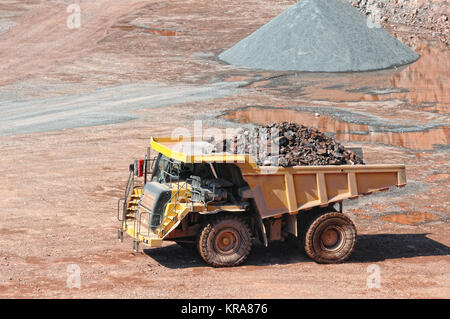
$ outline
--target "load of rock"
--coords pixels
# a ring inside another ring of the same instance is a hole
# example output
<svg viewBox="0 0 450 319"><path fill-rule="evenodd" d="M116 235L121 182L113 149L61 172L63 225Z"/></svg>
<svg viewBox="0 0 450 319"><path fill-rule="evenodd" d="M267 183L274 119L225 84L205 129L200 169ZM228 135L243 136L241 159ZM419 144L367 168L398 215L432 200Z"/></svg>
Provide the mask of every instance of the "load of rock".
<svg viewBox="0 0 450 319"><path fill-rule="evenodd" d="M224 141L224 151L230 152L236 154L251 154L259 166L281 166L285 167L296 166L323 165L350 165L365 164L363 160L355 153L347 149L333 138L326 135L315 128L308 127L291 122L283 122L257 127L253 129L243 129L234 138Z"/></svg>

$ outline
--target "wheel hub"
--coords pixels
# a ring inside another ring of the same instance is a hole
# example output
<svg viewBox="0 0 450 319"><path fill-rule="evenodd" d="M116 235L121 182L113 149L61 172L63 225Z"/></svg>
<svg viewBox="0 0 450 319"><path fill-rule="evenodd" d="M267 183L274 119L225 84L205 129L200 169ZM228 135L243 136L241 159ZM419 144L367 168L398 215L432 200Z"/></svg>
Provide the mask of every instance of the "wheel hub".
<svg viewBox="0 0 450 319"><path fill-rule="evenodd" d="M217 234L214 245L215 246L215 250L221 254L227 255L233 253L239 245L239 237L235 230L229 229L225 229L227 230L223 230L218 234Z"/></svg>
<svg viewBox="0 0 450 319"><path fill-rule="evenodd" d="M320 237L321 243L324 247L325 248L330 250L335 249L339 247L342 241L342 235L340 231L334 228L328 228L323 231Z"/></svg>

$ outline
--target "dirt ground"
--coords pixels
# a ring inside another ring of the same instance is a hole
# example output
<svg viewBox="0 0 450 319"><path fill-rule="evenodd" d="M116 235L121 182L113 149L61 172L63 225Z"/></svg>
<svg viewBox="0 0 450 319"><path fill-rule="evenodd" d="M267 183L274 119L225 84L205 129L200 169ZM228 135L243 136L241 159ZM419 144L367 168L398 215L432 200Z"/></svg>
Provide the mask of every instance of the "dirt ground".
<svg viewBox="0 0 450 319"><path fill-rule="evenodd" d="M173 1L124 0L68 1L9 0L0 4L0 122L0 177L0 208L0 297L9 298L450 298L450 242L448 185L450 176L448 46L428 30L401 24L388 24L388 30L416 50L422 56L416 63L399 69L356 74L313 74L270 72L238 68L221 63L216 56L287 8L295 1L210 1L177 0ZM120 243L117 239L117 199L123 195L130 163L144 154L152 135L169 135L177 126L192 129L195 120L201 120L204 126L224 128L256 123L289 120L316 127L335 136L346 145L363 147L366 163L406 163L408 186L344 203L344 210L355 223L358 230L358 244L349 262L337 265L318 265L289 243L274 243L267 248L256 244L247 261L240 267L215 269L205 265L196 253L167 242L161 247L134 253L130 237ZM66 26L67 6L75 2L81 7L81 28L72 30ZM80 272L80 288L68 286L71 265L78 265ZM367 284L373 274L373 265L379 266L380 286L373 288ZM84 118L96 118L91 126L83 125ZM65 123L72 115L74 126ZM177 99L171 98L175 92L181 92Z"/></svg>

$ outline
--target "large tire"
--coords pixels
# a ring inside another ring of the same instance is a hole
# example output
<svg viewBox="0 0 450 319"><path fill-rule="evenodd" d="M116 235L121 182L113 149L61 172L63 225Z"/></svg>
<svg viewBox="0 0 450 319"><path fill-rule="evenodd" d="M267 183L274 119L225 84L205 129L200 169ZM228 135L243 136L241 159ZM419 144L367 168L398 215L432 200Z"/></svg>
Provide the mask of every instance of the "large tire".
<svg viewBox="0 0 450 319"><path fill-rule="evenodd" d="M350 257L355 247L357 235L355 227L353 223L348 217L341 213L332 211L322 214L310 221L309 226L304 234L304 246L306 254L313 260L318 263L330 264L335 263L341 263Z"/></svg>
<svg viewBox="0 0 450 319"><path fill-rule="evenodd" d="M198 241L198 250L200 255L204 261L214 267L225 267L236 266L242 263L250 253L252 245L252 241L251 232L246 222L241 217L230 215L223 215L210 220L202 229Z"/></svg>

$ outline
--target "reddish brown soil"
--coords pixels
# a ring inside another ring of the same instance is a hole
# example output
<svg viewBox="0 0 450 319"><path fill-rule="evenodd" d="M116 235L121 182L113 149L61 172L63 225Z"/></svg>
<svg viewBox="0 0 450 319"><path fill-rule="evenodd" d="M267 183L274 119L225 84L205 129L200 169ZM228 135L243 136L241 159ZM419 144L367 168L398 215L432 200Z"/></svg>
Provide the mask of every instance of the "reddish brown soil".
<svg viewBox="0 0 450 319"><path fill-rule="evenodd" d="M256 246L242 267L217 269L206 266L195 253L166 242L163 247L132 253L132 240L126 236L123 244L116 240L117 221L115 216L118 198L122 196L126 181L128 164L145 153L151 135L167 135L177 126L191 127L194 119L205 119L205 126L225 126L229 123L216 119L228 111L235 111L248 106L292 107L310 105L352 110L390 120L421 125L434 121L448 122L448 74L439 73L445 67L432 69L444 77L444 82L423 81L425 67L411 73L407 68L397 80L418 84L411 92L380 95L348 90L355 87L354 81L344 90L323 88L335 84L348 84L347 79L328 77L304 80L297 76L254 83L230 97L138 111L141 119L124 123L35 134L0 137L0 188L2 215L0 226L0 298L71 298L75 297L154 298L450 298L450 250L448 177L450 156L445 147L412 148L416 135L405 136L411 141L400 145L385 138L360 140L342 136L343 142L364 148L367 163L406 163L408 184L405 188L363 198L345 203L346 211L358 228L358 244L350 261L339 265L319 265L288 243L275 243L268 248ZM107 85L148 80L173 85L181 83L209 84L213 79L236 81L276 76L276 73L250 72L224 65L211 56L228 47L284 10L294 1L201 1L179 0L167 2L153 1L80 1L86 15L82 30L67 30L64 25L66 1L30 1L1 5L0 9L15 11L18 25L0 36L1 57L0 90L9 91L31 82L20 92L25 98L55 96L84 91ZM377 74L354 76L375 88L385 88L393 75ZM81 271L81 288L69 288L67 266L77 264ZM367 283L371 263L380 266L381 288L368 288ZM154 31L146 32L128 26L131 21L141 22ZM69 89L46 91L45 85L68 83ZM235 116L235 120L259 121L265 117ZM449 52L440 44L431 44L439 52ZM416 37L416 32L401 32L404 37ZM448 146L448 134L439 142ZM429 96L419 94L430 90L437 93ZM158 35L156 30L169 30Z"/></svg>

